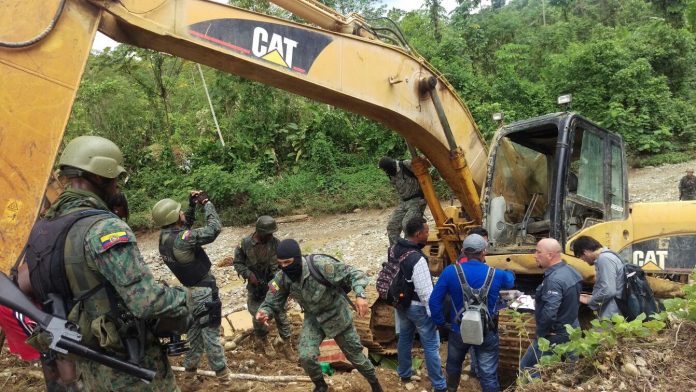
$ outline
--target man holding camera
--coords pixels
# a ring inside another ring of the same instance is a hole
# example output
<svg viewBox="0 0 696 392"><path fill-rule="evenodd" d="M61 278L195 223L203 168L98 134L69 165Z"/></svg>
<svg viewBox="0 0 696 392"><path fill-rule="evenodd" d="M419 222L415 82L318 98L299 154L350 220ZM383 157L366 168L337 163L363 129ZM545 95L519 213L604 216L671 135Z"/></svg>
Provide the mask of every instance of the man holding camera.
<svg viewBox="0 0 696 392"><path fill-rule="evenodd" d="M219 378L224 379L229 374L223 348L220 341L221 304L215 279L210 272L211 261L201 246L213 242L222 230L221 222L213 204L209 200L207 194L202 191L190 191L189 206L185 215L181 210L181 204L171 199L160 200L153 208L152 214L155 224L161 227L159 246L161 258L182 284L190 289L192 314L195 320L187 335L191 348L186 354L183 364L189 377L194 376L204 350L207 354L209 365ZM202 206L205 214L206 223L203 227L192 229L197 204Z"/></svg>

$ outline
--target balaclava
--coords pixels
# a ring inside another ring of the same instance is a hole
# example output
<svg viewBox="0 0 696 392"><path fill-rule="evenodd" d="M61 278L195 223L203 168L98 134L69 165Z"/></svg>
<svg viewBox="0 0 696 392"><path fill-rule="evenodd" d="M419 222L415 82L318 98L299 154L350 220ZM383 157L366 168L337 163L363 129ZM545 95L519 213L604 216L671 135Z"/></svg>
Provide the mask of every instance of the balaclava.
<svg viewBox="0 0 696 392"><path fill-rule="evenodd" d="M380 160L378 164L379 168L383 170L388 176L392 176L396 175L397 167L397 161L389 157L384 156Z"/></svg>
<svg viewBox="0 0 696 392"><path fill-rule="evenodd" d="M294 261L290 264L281 268L286 275L294 282L298 282L301 278L302 274L302 256L299 244L293 239L285 239L280 242L277 248L277 259L287 259L292 258Z"/></svg>

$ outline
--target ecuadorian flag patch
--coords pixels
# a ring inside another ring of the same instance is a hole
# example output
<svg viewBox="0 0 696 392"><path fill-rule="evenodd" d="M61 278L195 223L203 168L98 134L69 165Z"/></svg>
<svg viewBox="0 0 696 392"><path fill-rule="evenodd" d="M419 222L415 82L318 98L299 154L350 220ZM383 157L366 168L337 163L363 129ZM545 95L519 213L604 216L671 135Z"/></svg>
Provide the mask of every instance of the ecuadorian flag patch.
<svg viewBox="0 0 696 392"><path fill-rule="evenodd" d="M181 238L182 240L186 240L185 241L189 239L191 235L191 231L190 230L186 230L182 233Z"/></svg>
<svg viewBox="0 0 696 392"><path fill-rule="evenodd" d="M274 280L273 279L269 285L268 285L271 292L275 294L279 289L279 287L276 281Z"/></svg>
<svg viewBox="0 0 696 392"><path fill-rule="evenodd" d="M104 235L100 239L102 250L110 249L109 248L116 244L125 242L129 242L129 237L125 231L120 231L112 233Z"/></svg>

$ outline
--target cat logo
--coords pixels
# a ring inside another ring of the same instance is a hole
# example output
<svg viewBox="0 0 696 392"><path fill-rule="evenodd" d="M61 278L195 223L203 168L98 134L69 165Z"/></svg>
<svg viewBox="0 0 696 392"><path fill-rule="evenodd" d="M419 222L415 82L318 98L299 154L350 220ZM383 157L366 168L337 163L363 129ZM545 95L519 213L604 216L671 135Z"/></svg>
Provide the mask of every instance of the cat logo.
<svg viewBox="0 0 696 392"><path fill-rule="evenodd" d="M298 42L275 33L270 36L270 41L268 31L261 27L256 27L253 32L252 51L253 55L276 64L292 69L293 51L297 46Z"/></svg>
<svg viewBox="0 0 696 392"><path fill-rule="evenodd" d="M264 61L300 74L307 74L317 58L334 39L329 35L306 28L302 28L289 25L241 19L215 19L199 22L189 26L189 33L195 38L217 46L223 50L238 55L247 56Z"/></svg>

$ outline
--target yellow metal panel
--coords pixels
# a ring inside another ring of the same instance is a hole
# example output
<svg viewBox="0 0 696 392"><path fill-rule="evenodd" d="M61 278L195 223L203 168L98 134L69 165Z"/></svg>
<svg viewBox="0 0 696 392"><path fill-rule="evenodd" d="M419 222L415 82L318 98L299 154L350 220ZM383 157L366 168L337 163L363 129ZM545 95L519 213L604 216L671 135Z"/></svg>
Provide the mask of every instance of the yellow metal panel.
<svg viewBox="0 0 696 392"><path fill-rule="evenodd" d="M591 236L599 241L603 245L617 252L632 244L661 237L696 233L696 201L682 202L637 203L630 206L630 214L626 220L618 221L612 221L601 223L575 233L566 244L566 253L572 253L570 247L573 239L581 235Z"/></svg>
<svg viewBox="0 0 696 392"><path fill-rule="evenodd" d="M36 217L80 80L97 26L99 14L97 9L80 1L68 1L63 13L54 30L44 39L33 46L17 49L0 48L0 137L0 161L3 167L0 173L0 248L0 270L6 273L15 262L28 237L28 233ZM1 2L0 15L0 40L5 41L27 40L41 32L49 23L59 2L17 0Z"/></svg>
<svg viewBox="0 0 696 392"><path fill-rule="evenodd" d="M507 254L503 255L486 255L486 263L494 268L511 270L518 274L540 275L544 273L543 269L537 267L533 254ZM563 255L562 259L579 272L585 281L590 282L594 280L595 273L594 268L581 260L568 255Z"/></svg>

